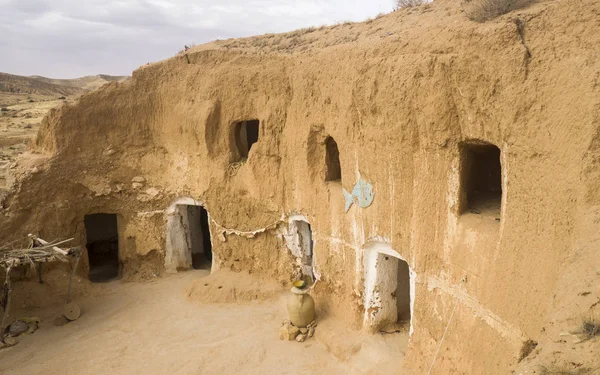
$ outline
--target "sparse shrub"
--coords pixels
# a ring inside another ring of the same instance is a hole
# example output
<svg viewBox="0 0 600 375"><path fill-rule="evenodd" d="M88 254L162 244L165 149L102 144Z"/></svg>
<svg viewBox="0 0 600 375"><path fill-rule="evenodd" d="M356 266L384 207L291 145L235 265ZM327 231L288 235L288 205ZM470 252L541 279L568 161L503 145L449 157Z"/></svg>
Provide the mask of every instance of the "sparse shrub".
<svg viewBox="0 0 600 375"><path fill-rule="evenodd" d="M288 38L293 37L301 36L310 33L314 32L318 29L317 28L313 26L313 27L304 28L293 31L286 34L285 34Z"/></svg>
<svg viewBox="0 0 600 375"><path fill-rule="evenodd" d="M540 369L540 375L589 375L593 374L592 369L586 368L581 368L583 367L571 369L567 368L553 366L551 367L542 366Z"/></svg>
<svg viewBox="0 0 600 375"><path fill-rule="evenodd" d="M582 328L582 333L588 337L590 339L600 335L600 320L595 319L593 317L589 318L585 318L583 321Z"/></svg>
<svg viewBox="0 0 600 375"><path fill-rule="evenodd" d="M5 112L9 111L9 109L5 107L2 107L0 111Z"/></svg>
<svg viewBox="0 0 600 375"><path fill-rule="evenodd" d="M61 100L65 100L67 98L64 96L62 96L57 99Z"/></svg>
<svg viewBox="0 0 600 375"><path fill-rule="evenodd" d="M478 22L484 22L509 12L516 9L522 8L535 2L537 0L465 0L465 13L470 20Z"/></svg>
<svg viewBox="0 0 600 375"><path fill-rule="evenodd" d="M36 101L32 99L29 99L28 102L31 103L32 103Z"/></svg>
<svg viewBox="0 0 600 375"><path fill-rule="evenodd" d="M589 312L589 316L582 316L581 324L578 329L571 333L576 334L582 338L582 342L593 339L598 336L600 336L600 320L594 316L593 306Z"/></svg>
<svg viewBox="0 0 600 375"><path fill-rule="evenodd" d="M396 9L406 8L411 7L420 6L430 1L427 0L396 0Z"/></svg>

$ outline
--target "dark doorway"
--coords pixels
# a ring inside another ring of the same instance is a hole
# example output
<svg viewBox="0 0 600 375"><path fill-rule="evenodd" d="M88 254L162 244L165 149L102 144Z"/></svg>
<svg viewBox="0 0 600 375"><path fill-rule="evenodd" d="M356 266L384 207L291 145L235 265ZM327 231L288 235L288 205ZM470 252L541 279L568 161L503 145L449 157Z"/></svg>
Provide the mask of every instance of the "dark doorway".
<svg viewBox="0 0 600 375"><path fill-rule="evenodd" d="M207 211L201 206L195 206L191 205L187 207L188 226L190 242L189 246L190 248L192 260L192 269L210 269L212 262L212 248L209 225L209 220Z"/></svg>
<svg viewBox="0 0 600 375"><path fill-rule="evenodd" d="M482 143L466 143L461 145L461 167L460 171L461 177L461 213L467 211L472 211L475 213L482 213L486 212L499 214L501 204L502 192L502 173L500 157L501 155L500 149L495 145L481 142Z"/></svg>
<svg viewBox="0 0 600 375"><path fill-rule="evenodd" d="M240 160L248 158L250 150L253 144L257 143L259 136L259 120L249 120L236 123L235 122L233 130L234 132L234 142L239 161Z"/></svg>
<svg viewBox="0 0 600 375"><path fill-rule="evenodd" d="M409 322L411 318L410 301L410 273L408 263L398 258L397 285L395 294L396 296L396 301L398 318L398 322Z"/></svg>
<svg viewBox="0 0 600 375"><path fill-rule="evenodd" d="M336 142L332 137L328 137L325 142L326 150L326 170L325 181L341 181L341 168L339 156L339 150Z"/></svg>
<svg viewBox="0 0 600 375"><path fill-rule="evenodd" d="M84 216L87 241L86 247L87 247L89 263L89 279L93 282L106 282L118 278L119 274L119 262L117 216L114 214L93 214Z"/></svg>

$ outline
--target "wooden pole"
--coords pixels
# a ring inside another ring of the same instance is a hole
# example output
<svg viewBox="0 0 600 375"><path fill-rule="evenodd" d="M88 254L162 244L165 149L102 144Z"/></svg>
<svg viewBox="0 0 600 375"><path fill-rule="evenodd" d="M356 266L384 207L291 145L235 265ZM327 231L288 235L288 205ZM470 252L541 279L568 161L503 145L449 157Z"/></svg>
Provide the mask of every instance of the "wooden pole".
<svg viewBox="0 0 600 375"><path fill-rule="evenodd" d="M4 336L6 320L7 320L10 308L10 300L12 289L10 274L11 274L11 270L13 266L13 262L10 262L5 270L6 270L6 278L4 284L3 293L1 302L3 309L3 315L2 319L0 323L0 343L7 345Z"/></svg>
<svg viewBox="0 0 600 375"><path fill-rule="evenodd" d="M43 263L39 262L38 261L37 266L38 280L40 284L43 284L42 273L42 269Z"/></svg>
<svg viewBox="0 0 600 375"><path fill-rule="evenodd" d="M32 239L34 241L36 241L43 245L49 245L49 242L46 241L37 237L37 236L32 234L28 234L28 237ZM53 246L52 249L57 252L63 255L68 255L68 252L55 246Z"/></svg>
<svg viewBox="0 0 600 375"><path fill-rule="evenodd" d="M75 253L75 260L72 271L70 277L68 287L68 291L67 304L71 303L71 301L72 281L77 269L79 261L81 257L81 252L80 250Z"/></svg>

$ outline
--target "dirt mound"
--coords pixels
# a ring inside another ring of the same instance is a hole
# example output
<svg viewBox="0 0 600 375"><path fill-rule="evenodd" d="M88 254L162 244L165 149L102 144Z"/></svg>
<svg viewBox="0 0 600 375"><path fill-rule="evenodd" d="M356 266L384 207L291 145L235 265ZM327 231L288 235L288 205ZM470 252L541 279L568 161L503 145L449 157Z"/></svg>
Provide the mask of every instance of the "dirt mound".
<svg viewBox="0 0 600 375"><path fill-rule="evenodd" d="M207 277L192 283L187 289L187 297L189 301L204 303L227 303L271 300L279 297L286 291L282 286L274 282L270 282L259 279L246 272L234 272L224 269L216 272Z"/></svg>

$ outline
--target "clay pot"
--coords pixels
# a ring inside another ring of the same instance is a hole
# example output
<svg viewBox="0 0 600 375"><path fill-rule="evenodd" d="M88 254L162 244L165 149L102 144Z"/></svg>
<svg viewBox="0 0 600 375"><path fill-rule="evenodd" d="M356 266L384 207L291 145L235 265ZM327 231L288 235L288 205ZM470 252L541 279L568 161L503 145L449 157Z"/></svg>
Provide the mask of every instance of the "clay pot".
<svg viewBox="0 0 600 375"><path fill-rule="evenodd" d="M303 290L295 287L293 287L287 299L287 308L290 321L298 328L304 328L315 319L315 307L313 298L308 294L309 290L307 289Z"/></svg>

